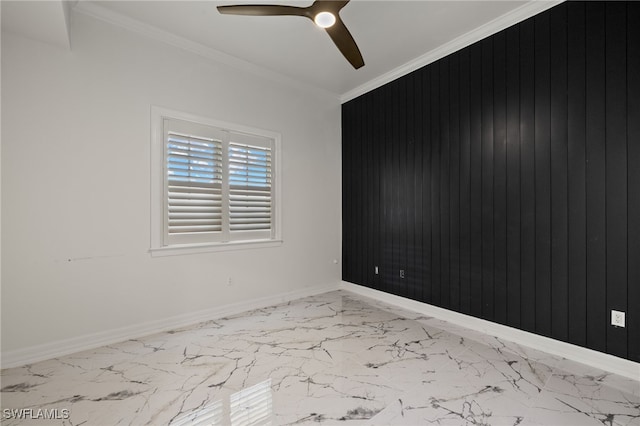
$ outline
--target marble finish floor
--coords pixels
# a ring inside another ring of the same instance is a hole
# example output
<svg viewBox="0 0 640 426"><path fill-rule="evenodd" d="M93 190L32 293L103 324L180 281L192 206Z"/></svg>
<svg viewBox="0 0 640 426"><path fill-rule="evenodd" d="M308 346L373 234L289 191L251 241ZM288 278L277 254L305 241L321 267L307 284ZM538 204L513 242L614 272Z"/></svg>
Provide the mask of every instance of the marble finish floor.
<svg viewBox="0 0 640 426"><path fill-rule="evenodd" d="M336 291L189 327L21 367L3 370L1 386L2 425L212 425L348 424L385 425L640 425L640 382L615 375L424 316L343 291Z"/></svg>

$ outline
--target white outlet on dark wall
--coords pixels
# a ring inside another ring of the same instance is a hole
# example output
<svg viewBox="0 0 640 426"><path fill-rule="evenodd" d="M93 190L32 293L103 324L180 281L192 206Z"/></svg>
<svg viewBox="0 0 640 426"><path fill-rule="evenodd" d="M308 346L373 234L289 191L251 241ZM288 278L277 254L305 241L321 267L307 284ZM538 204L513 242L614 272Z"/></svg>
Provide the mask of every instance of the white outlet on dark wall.
<svg viewBox="0 0 640 426"><path fill-rule="evenodd" d="M611 325L619 327L625 327L625 312L613 310L611 312Z"/></svg>

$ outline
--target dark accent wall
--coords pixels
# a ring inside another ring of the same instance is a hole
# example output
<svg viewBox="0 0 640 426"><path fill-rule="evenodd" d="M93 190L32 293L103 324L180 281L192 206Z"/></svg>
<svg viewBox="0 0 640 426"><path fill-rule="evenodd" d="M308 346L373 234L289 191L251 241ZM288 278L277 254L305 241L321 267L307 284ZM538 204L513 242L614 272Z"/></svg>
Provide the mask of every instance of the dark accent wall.
<svg viewBox="0 0 640 426"><path fill-rule="evenodd" d="M355 283L640 362L640 24L640 2L571 2L562 4L348 102L343 105L343 280ZM626 311L627 328L609 326L611 309Z"/></svg>

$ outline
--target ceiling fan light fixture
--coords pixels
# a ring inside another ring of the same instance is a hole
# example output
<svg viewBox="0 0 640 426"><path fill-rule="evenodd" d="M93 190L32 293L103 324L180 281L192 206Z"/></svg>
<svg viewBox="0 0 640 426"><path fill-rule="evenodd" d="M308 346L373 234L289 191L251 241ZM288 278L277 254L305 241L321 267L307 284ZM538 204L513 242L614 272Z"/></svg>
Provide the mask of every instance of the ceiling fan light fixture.
<svg viewBox="0 0 640 426"><path fill-rule="evenodd" d="M322 28L328 28L335 24L336 20L336 18L333 14L329 12L324 11L317 14L314 19L315 24Z"/></svg>

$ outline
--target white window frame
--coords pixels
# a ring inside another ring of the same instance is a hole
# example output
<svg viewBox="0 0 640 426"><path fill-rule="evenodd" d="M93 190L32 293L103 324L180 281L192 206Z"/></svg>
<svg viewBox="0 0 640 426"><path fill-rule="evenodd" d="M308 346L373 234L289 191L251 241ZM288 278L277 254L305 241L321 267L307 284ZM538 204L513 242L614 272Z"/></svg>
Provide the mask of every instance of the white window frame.
<svg viewBox="0 0 640 426"><path fill-rule="evenodd" d="M281 227L281 155L281 137L280 133L255 128L221 121L188 113L152 106L151 111L151 240L150 253L154 256L160 256L219 251L274 247L282 244ZM165 158L165 136L164 119L171 119L191 122L198 126L208 126L222 131L256 136L273 140L272 157L272 173L273 177L272 190L274 217L272 235L270 239L249 239L226 241L215 241L200 243L192 243L167 245L165 241L166 229L165 213L166 193Z"/></svg>

